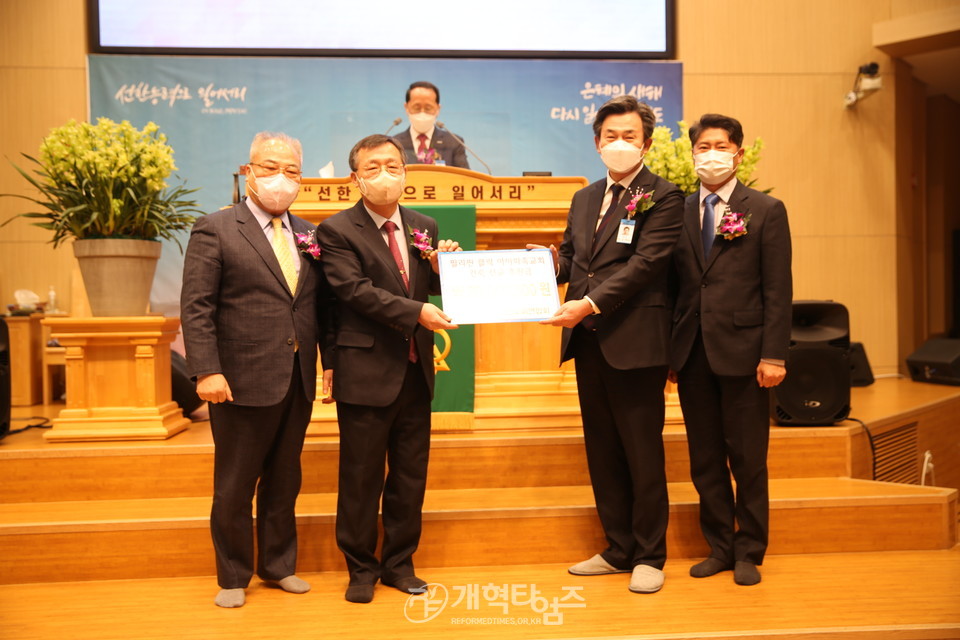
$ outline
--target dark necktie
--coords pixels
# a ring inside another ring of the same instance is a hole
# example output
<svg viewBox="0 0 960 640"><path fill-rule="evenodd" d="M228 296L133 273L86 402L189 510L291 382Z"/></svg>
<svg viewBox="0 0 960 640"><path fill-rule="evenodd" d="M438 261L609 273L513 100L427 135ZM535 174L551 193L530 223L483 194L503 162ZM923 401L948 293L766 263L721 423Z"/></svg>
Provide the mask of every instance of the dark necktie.
<svg viewBox="0 0 960 640"><path fill-rule="evenodd" d="M387 232L388 244L391 253L402 277L405 287L409 292L409 280L404 265L402 257L395 235L398 226L392 221L388 220L381 226ZM410 348L408 358L411 362L417 362L418 358L413 337L411 335L410 342Z"/></svg>
<svg viewBox="0 0 960 640"><path fill-rule="evenodd" d="M610 188L612 195L610 204L603 216L595 233L593 245L595 247L597 241L613 216L614 212L616 209L621 195L625 188L621 185L615 182Z"/></svg>
<svg viewBox="0 0 960 640"><path fill-rule="evenodd" d="M711 193L704 199L704 210L701 233L704 259L706 261L711 250L716 233L715 204L720 201L720 197L716 193Z"/></svg>

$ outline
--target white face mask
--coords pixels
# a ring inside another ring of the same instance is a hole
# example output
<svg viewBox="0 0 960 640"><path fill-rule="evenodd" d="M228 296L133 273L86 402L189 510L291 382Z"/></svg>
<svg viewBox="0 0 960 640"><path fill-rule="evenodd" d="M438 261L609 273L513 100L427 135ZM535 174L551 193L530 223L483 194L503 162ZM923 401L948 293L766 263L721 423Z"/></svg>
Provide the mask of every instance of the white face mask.
<svg viewBox="0 0 960 640"><path fill-rule="evenodd" d="M412 129L417 133L427 133L434 125L437 119L437 114L429 114L425 112L418 113L411 113L407 115Z"/></svg>
<svg viewBox="0 0 960 640"><path fill-rule="evenodd" d="M720 184L726 181L734 172L736 167L734 161L736 154L714 149L694 155L695 168L701 182L710 185Z"/></svg>
<svg viewBox="0 0 960 640"><path fill-rule="evenodd" d="M248 179L252 177L253 181L250 186L251 190L256 194L262 206L271 213L286 211L295 199L299 191L299 183L289 178L281 172L272 176L264 177L256 177L252 172L248 175Z"/></svg>
<svg viewBox="0 0 960 640"><path fill-rule="evenodd" d="M601 159L610 171L616 173L626 173L636 168L642 161L645 154L643 150L624 140L618 139L600 148Z"/></svg>
<svg viewBox="0 0 960 640"><path fill-rule="evenodd" d="M402 194L405 183L405 173L398 177L393 176L385 169L381 169L380 173L374 178L365 180L357 176L358 187L362 195L374 205L385 205L398 202Z"/></svg>

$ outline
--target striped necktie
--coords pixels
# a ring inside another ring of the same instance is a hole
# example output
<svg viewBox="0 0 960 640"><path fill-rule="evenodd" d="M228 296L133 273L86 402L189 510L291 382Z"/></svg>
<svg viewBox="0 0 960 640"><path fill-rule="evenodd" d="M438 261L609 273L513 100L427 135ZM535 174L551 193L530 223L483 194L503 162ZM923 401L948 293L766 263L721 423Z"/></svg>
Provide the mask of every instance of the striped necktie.
<svg viewBox="0 0 960 640"><path fill-rule="evenodd" d="M714 239L716 235L716 228L715 207L716 203L720 201L720 197L714 193L707 195L704 201L704 210L701 233L703 248L703 252L704 260L707 260L713 244Z"/></svg>

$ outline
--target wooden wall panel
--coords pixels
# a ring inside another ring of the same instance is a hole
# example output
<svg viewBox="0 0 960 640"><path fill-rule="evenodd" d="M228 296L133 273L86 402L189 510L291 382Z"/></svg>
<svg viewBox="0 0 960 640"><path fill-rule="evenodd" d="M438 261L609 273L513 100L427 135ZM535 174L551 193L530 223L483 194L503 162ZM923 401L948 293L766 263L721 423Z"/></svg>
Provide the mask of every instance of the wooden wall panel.
<svg viewBox="0 0 960 640"><path fill-rule="evenodd" d="M0 85L5 89L0 94L0 193L28 193L28 186L7 160L21 163L21 152L36 155L41 140L51 129L73 118L80 120L87 118L85 1L81 0L6 0L0 4ZM60 309L69 309L71 301L71 272L75 263L70 247L54 250L49 243L50 234L21 221L16 221L0 230L0 306L13 303L13 290L24 288L33 290L45 300L51 284L57 290ZM30 210L28 202L10 198L0 198L0 224L16 213Z"/></svg>

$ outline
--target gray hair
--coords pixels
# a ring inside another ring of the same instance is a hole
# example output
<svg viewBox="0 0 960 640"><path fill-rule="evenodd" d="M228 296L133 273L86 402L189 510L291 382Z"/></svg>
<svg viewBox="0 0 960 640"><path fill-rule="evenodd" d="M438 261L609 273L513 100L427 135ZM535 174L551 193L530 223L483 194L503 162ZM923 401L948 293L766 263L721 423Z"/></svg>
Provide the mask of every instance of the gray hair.
<svg viewBox="0 0 960 640"><path fill-rule="evenodd" d="M273 140L279 140L284 142L291 146L297 154L300 163L302 166L303 157L302 146L299 140L281 132L261 131L255 135L250 148L250 158L252 159L255 152L258 148L267 142Z"/></svg>

